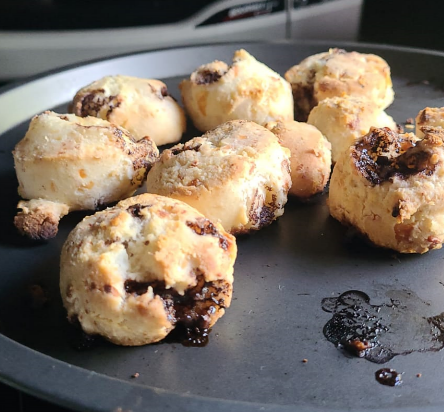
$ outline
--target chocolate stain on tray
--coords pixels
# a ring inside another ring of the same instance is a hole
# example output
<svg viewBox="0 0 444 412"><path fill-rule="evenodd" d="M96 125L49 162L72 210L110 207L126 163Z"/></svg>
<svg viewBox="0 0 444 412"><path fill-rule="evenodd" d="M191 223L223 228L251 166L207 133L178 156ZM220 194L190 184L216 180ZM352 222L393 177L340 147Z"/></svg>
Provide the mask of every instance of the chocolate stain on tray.
<svg viewBox="0 0 444 412"><path fill-rule="evenodd" d="M389 302L378 305L371 305L369 296L362 291L350 290L335 298L323 298L322 303L322 310L333 314L332 318L325 324L323 331L325 337L331 342L346 353L363 358L378 364L382 364L387 362L397 355L405 355L415 352L438 352L444 347L444 313L430 317L423 316L427 311L429 304L423 301L411 290L394 290L387 292Z"/></svg>

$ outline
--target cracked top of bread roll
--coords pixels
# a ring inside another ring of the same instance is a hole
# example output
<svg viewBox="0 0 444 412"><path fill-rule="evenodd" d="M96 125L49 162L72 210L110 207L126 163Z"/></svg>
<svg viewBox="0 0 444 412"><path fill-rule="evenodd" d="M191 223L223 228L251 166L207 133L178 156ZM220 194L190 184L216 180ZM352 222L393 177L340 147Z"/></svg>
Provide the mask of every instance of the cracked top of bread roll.
<svg viewBox="0 0 444 412"><path fill-rule="evenodd" d="M402 253L424 253L432 249L441 248L444 237L444 130L429 127L423 129L425 136L422 140L410 133L400 134L387 128L372 128L368 134L340 156L331 177L328 203L331 215L343 223L354 227L377 245L393 249Z"/></svg>
<svg viewBox="0 0 444 412"><path fill-rule="evenodd" d="M390 68L385 60L376 55L354 52L347 52L341 49L331 49L327 52L321 53L310 56L288 70L285 74L285 78L291 83L295 102L296 119L305 121L313 107L326 98L338 96L359 96L366 97L383 110L393 102L394 94L390 73Z"/></svg>
<svg viewBox="0 0 444 412"><path fill-rule="evenodd" d="M91 116L102 118L125 128L138 139L148 136L158 145L178 142L186 128L186 120L183 110L169 94L167 87L164 82L154 79L145 79L120 75L104 77L84 87L77 92L71 105L72 112L80 117Z"/></svg>
<svg viewBox="0 0 444 412"><path fill-rule="evenodd" d="M308 118L307 122L317 128L325 135L332 145L332 159L335 163L342 152L346 150L360 138L364 135L368 133L371 127L388 127L395 131L399 128L391 116L390 116L373 102L365 98L357 96L348 96L346 97L335 97L325 99L319 102L317 106L312 109Z"/></svg>
<svg viewBox="0 0 444 412"><path fill-rule="evenodd" d="M195 327L208 330L224 313L232 299L233 267L237 251L235 239L218 224L214 224L197 211L183 202L151 194L143 194L119 202L116 206L87 217L71 232L63 247L61 257L60 288L64 305L71 321L78 321L87 334L99 334L114 343L124 345L143 345L161 340L176 327L183 326L191 332Z"/></svg>
<svg viewBox="0 0 444 412"><path fill-rule="evenodd" d="M241 119L253 121L264 126L267 122L280 120L282 121L293 120L293 101L290 85L278 74L262 63L258 61L246 51L241 49L235 52L231 66L221 61L215 61L201 66L191 74L190 78L182 81L180 85L181 93L185 108L197 129L204 132L214 128L227 121Z"/></svg>
<svg viewBox="0 0 444 412"><path fill-rule="evenodd" d="M269 224L283 213L288 191L291 186L289 150L281 146L276 136L268 130L253 122L237 120L225 123L201 137L194 138L188 142L163 151L159 160L147 176L147 191L183 200L197 209L213 221L220 221L225 229L232 233L240 233L258 229Z"/></svg>

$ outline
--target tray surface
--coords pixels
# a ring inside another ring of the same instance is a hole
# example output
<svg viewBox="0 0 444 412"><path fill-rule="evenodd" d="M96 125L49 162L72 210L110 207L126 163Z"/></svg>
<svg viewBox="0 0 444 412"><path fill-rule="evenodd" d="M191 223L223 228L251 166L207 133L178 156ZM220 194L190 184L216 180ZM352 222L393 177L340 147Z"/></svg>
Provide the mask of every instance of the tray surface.
<svg viewBox="0 0 444 412"><path fill-rule="evenodd" d="M396 102L387 110L400 125L427 106L444 106L441 75L444 71L444 54L381 46L316 42L268 44L229 44L175 49L130 55L92 63L49 74L13 88L7 88L0 96L0 177L3 189L0 240L1 273L0 280L0 380L21 389L76 410L117 411L209 410L216 411L249 410L347 411L372 410L391 411L408 410L441 411L444 407L441 338L433 339L420 323L444 312L444 250L433 251L422 256L397 254L391 251L376 249L348 237L346 229L330 217L325 202L327 195L318 196L305 205L290 198L283 216L270 226L254 234L237 238L239 251L235 267L234 299L224 317L214 327L207 347L197 348L165 343L133 348L102 345L86 351L76 351L71 344L72 331L67 323L58 290L59 253L68 233L86 214L77 212L62 219L58 236L47 243L34 243L18 236L12 222L18 197L11 152L15 144L23 137L32 116L47 109L66 112L67 103L81 86L108 74L124 74L164 80L173 96L180 98L178 83L199 65L217 59L229 62L235 50L242 47L281 74L305 57L337 46L362 52L373 52L385 58L391 67ZM414 353L396 356L382 365L345 355L324 337L323 328L332 315L321 308L323 298L334 298L349 290L358 290L368 295L373 305L389 304L392 298L408 309L401 315L396 311L386 319L390 324L403 326L395 330L391 342L394 348ZM402 385L390 388L375 381L375 372L382 367L393 368L402 373ZM49 305L39 309L30 308L27 297L29 285L41 285L50 297ZM186 138L201 135L190 126Z"/></svg>

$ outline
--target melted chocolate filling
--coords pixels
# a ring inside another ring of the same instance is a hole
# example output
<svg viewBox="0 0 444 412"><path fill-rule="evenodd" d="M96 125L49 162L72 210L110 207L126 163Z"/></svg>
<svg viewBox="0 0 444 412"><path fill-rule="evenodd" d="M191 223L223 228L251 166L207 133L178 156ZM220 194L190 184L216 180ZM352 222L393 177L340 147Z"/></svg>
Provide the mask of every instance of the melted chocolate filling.
<svg viewBox="0 0 444 412"><path fill-rule="evenodd" d="M424 140L420 141L416 144L404 139L395 132L387 128L373 128L361 141L356 144L352 155L354 159L357 170L369 181L374 185L378 185L386 181L391 180L396 176L400 178L405 179L413 175L421 173L429 176L432 175L436 167L436 163L433 163L429 160L434 153L424 147ZM407 150L403 149L403 145L407 147Z"/></svg>
<svg viewBox="0 0 444 412"><path fill-rule="evenodd" d="M140 282L133 280L127 280L124 285L126 292L131 294L142 295L147 292L149 287L151 286L155 295L161 296L170 321L176 326L174 331L168 340L178 341L187 346L204 346L208 341L210 315L225 307L224 298L219 297L228 293L228 284L222 281L206 282L203 275L199 274L197 277L197 285L187 290L184 295L180 295L173 289L166 289L164 281Z"/></svg>
<svg viewBox="0 0 444 412"><path fill-rule="evenodd" d="M216 82L222 77L224 73L222 74L217 71L205 70L200 72L199 72L197 76L196 77L196 84L200 85L205 84L210 84Z"/></svg>

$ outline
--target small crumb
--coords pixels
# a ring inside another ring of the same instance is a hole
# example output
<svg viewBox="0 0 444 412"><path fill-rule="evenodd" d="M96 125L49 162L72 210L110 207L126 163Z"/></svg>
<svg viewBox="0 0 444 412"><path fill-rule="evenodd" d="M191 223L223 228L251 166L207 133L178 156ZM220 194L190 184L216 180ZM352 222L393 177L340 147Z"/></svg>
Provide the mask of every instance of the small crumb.
<svg viewBox="0 0 444 412"><path fill-rule="evenodd" d="M422 377L422 373L417 373L416 376L417 378L421 378Z"/></svg>
<svg viewBox="0 0 444 412"><path fill-rule="evenodd" d="M132 375L131 374L131 378L137 378L141 375L137 372Z"/></svg>
<svg viewBox="0 0 444 412"><path fill-rule="evenodd" d="M308 359L304 358L302 361L302 363L307 363L308 361Z"/></svg>
<svg viewBox="0 0 444 412"><path fill-rule="evenodd" d="M36 284L28 287L28 294L30 306L34 309L40 309L47 305L47 304L49 300L46 291L40 285Z"/></svg>
<svg viewBox="0 0 444 412"><path fill-rule="evenodd" d="M431 83L427 80L423 80L421 83L425 85L429 85Z"/></svg>
<svg viewBox="0 0 444 412"><path fill-rule="evenodd" d="M405 123L409 125L413 125L414 123L414 119L412 118L408 118Z"/></svg>
<svg viewBox="0 0 444 412"><path fill-rule="evenodd" d="M406 124L405 127L407 129L414 129L414 125L410 124Z"/></svg>

